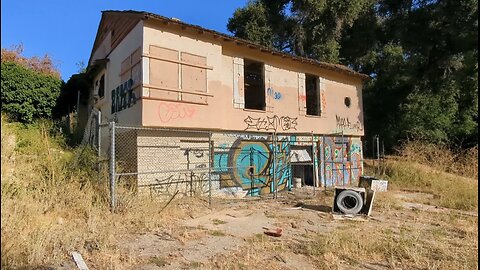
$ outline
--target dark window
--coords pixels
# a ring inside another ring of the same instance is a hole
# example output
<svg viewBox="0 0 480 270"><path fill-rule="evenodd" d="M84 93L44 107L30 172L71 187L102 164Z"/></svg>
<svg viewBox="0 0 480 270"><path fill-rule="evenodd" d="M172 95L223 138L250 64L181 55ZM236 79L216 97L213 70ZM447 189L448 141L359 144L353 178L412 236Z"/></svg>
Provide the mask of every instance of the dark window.
<svg viewBox="0 0 480 270"><path fill-rule="evenodd" d="M98 94L100 98L103 98L105 93L105 81L104 83L105 79L103 74L100 79L99 85L98 88Z"/></svg>
<svg viewBox="0 0 480 270"><path fill-rule="evenodd" d="M263 63L245 59L244 62L244 90L245 108L250 109L265 110L265 100L264 67Z"/></svg>
<svg viewBox="0 0 480 270"><path fill-rule="evenodd" d="M316 76L310 75L306 75L305 80L307 81L305 82L306 88L306 99L307 115L314 115L319 116L320 114L320 93L318 85L318 77Z"/></svg>

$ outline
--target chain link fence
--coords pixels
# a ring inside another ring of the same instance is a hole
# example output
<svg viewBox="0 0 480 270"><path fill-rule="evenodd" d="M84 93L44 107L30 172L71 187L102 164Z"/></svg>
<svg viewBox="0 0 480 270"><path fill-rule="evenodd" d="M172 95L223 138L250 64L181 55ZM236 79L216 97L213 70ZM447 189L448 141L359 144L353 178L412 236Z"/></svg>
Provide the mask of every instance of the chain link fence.
<svg viewBox="0 0 480 270"><path fill-rule="evenodd" d="M210 204L215 200L221 201L254 196L276 198L285 194L302 193L302 198L315 196L316 189L338 183L352 183L361 173L361 154L357 156L355 142L348 143L348 147L340 145L333 137L318 136L311 134L287 134L240 132L208 131L122 126L115 123L101 123L99 114L90 130L89 142L98 150L98 170L104 172L108 170L109 182L110 203L113 211L127 194L137 196L143 194L170 199L183 196L196 196L206 198ZM335 163L342 163L343 168Z"/></svg>

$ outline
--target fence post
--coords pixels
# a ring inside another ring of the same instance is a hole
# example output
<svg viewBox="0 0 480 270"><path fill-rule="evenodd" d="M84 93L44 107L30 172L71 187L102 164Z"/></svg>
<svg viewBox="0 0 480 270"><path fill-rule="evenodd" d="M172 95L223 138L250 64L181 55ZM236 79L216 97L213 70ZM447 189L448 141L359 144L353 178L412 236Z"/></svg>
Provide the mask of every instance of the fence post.
<svg viewBox="0 0 480 270"><path fill-rule="evenodd" d="M98 150L97 155L97 170L99 174L99 182L100 182L101 164L100 165L101 159L101 111L98 111L97 114L97 146Z"/></svg>
<svg viewBox="0 0 480 270"><path fill-rule="evenodd" d="M214 162L214 147L212 139L212 132L209 132L209 175L208 179L209 183L208 182L209 188L209 196L208 200L209 206L211 206L212 188L211 176L212 170L212 166Z"/></svg>
<svg viewBox="0 0 480 270"><path fill-rule="evenodd" d="M315 161L316 156L316 152L314 142L314 135L313 130L311 134L312 155L312 159L313 183L313 194L315 197L316 193L317 177Z"/></svg>
<svg viewBox="0 0 480 270"><path fill-rule="evenodd" d="M253 167L253 149L254 148L250 147L250 165L248 170L249 170L250 177L251 183L251 187L250 196L253 196L254 183L253 172L254 172Z"/></svg>
<svg viewBox="0 0 480 270"><path fill-rule="evenodd" d="M273 179L272 183L274 190L274 199L278 198L277 197L277 190L278 190L276 178L276 152L277 148L276 137L276 132L274 132L272 136L273 146Z"/></svg>
<svg viewBox="0 0 480 270"><path fill-rule="evenodd" d="M110 140L111 138L110 147L110 201L111 211L114 212L115 210L115 158L115 122L113 121L109 123L110 129Z"/></svg>

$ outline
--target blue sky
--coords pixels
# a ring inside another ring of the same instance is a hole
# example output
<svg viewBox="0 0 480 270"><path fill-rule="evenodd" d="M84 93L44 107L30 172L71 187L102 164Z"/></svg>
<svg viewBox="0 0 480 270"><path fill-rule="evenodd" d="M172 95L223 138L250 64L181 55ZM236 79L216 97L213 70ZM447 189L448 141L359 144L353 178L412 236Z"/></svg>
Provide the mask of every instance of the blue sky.
<svg viewBox="0 0 480 270"><path fill-rule="evenodd" d="M45 1L31 0L1 0L1 48L10 48L14 45L23 44L24 51L23 55L28 57L50 55L65 81L78 70L77 64L82 61L87 64L101 16L101 10L133 10L146 11L169 17L176 17L187 23L199 25L206 28L229 34L226 28L228 20L237 8L245 6L248 0L161 0L154 1L142 0L122 0L118 1L96 0L75 1L61 0L49 0Z"/></svg>

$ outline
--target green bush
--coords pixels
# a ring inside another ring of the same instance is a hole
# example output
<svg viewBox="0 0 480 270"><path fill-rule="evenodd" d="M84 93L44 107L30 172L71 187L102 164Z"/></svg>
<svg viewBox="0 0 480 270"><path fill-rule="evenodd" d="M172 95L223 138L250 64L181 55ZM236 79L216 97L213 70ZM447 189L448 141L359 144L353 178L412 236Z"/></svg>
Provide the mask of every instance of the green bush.
<svg viewBox="0 0 480 270"><path fill-rule="evenodd" d="M14 62L6 62L2 61L1 66L1 89L2 111L8 114L12 119L23 122L29 123L38 118L50 118L60 92L62 84L62 80L54 76L40 73Z"/></svg>

